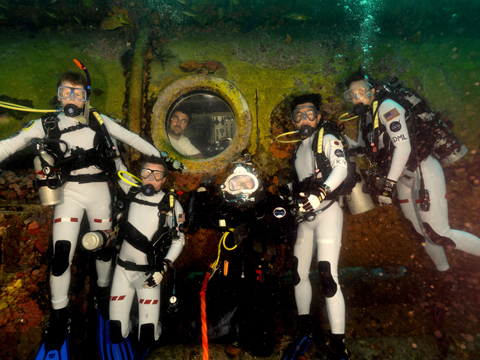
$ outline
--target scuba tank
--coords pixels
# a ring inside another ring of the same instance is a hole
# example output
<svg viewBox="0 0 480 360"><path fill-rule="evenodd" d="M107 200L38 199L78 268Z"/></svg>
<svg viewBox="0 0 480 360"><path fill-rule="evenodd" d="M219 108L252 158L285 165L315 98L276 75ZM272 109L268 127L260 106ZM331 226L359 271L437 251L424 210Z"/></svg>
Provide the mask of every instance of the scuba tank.
<svg viewBox="0 0 480 360"><path fill-rule="evenodd" d="M86 250L95 251L108 246L116 245L117 239L115 233L111 230L96 230L98 231L89 232L84 235L82 239L82 245Z"/></svg>
<svg viewBox="0 0 480 360"><path fill-rule="evenodd" d="M356 171L358 175L361 179L361 181L356 183L355 187L352 189L351 194L344 196L348 207L351 214L354 215L360 214L368 211L374 208L375 206L369 193L365 193L363 190L365 183L358 166L356 166ZM351 161L353 164L355 161L354 157L350 157Z"/></svg>
<svg viewBox="0 0 480 360"><path fill-rule="evenodd" d="M413 89L405 88L398 78L396 76L387 83L376 88L376 96L381 102L386 99L391 99L401 105L410 115L406 119L409 135L414 138L418 146L415 146L417 160L409 159L410 166L406 168L413 172L418 164L430 155L437 159L443 165L448 165L455 162L468 153L468 149L456 136L452 130L452 126L447 126L440 114L434 111L427 102ZM374 129L378 128L378 124L374 124ZM373 112L375 115L375 108Z"/></svg>
<svg viewBox="0 0 480 360"><path fill-rule="evenodd" d="M55 205L60 203L61 200L59 187L60 183L57 173L54 167L54 159L45 149L44 142L39 139L33 139L32 142L38 155L34 159L34 169L36 177L34 184L39 190L40 201L43 206Z"/></svg>

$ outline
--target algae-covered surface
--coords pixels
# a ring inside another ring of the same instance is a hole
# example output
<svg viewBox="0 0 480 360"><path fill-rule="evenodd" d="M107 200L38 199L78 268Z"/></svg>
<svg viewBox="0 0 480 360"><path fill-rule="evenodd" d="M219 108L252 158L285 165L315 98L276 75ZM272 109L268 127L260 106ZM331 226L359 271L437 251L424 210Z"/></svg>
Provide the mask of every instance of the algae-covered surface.
<svg viewBox="0 0 480 360"><path fill-rule="evenodd" d="M118 38L114 33L98 32L93 36L88 30L62 33L51 30L34 33L6 31L2 34L2 40L0 44L0 55L2 84L0 88L0 95L8 96L14 104L16 99L22 100L27 99L31 101L34 109L54 110L52 103L56 98L56 91L58 76L64 71L81 71L74 63L74 58L80 61L88 68L92 81L91 105L98 108L101 112L123 120L124 116L122 107L125 99L125 80L119 58L127 48L125 41ZM3 118L0 124L0 132L2 139L19 130L28 120L39 118L43 113L21 113L26 116L20 121L16 121L13 117Z"/></svg>

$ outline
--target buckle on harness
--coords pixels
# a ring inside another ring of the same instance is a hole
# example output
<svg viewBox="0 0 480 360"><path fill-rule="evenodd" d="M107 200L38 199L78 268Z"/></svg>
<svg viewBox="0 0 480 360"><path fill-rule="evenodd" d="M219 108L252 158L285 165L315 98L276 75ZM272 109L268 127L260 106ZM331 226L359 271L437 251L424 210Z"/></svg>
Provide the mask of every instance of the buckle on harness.
<svg viewBox="0 0 480 360"><path fill-rule="evenodd" d="M310 222L311 222L315 219L316 215L316 212L312 211L309 212L296 214L298 215L297 216L295 219L295 221L297 225L305 221Z"/></svg>
<svg viewBox="0 0 480 360"><path fill-rule="evenodd" d="M33 181L34 188L38 190L41 187L46 186L50 188L51 189L56 189L61 186L61 182L60 179L57 178L53 179L47 179L43 180L37 179L35 178Z"/></svg>

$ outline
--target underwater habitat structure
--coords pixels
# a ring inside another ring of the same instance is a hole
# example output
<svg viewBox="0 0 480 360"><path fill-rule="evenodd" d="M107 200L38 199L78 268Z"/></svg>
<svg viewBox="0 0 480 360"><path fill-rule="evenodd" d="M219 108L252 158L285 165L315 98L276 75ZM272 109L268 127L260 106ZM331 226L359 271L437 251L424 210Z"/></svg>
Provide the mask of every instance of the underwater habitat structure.
<svg viewBox="0 0 480 360"><path fill-rule="evenodd" d="M171 172L164 188L174 189L188 219L189 200L205 178L215 178L215 185L223 184L242 155L247 151L267 193L278 194L283 170L292 166L290 160L297 145L298 134L278 136L295 130L289 102L298 95L313 93L322 95L322 117L342 124L345 133L354 140L358 131L356 119L342 121L341 116L353 109L344 99L345 81L353 71L362 68L375 78L387 82L397 76L406 87L416 90L443 119L469 151L459 160L443 167L446 181L450 228L480 235L480 1L409 1L343 0L334 3L324 0L142 0L0 1L0 140L10 138L41 116L60 107L56 93L58 75L66 71L79 71L74 59L82 61L91 75L91 105L188 167L186 173ZM445 288L445 279L437 274L435 266L396 203L382 207L374 197L372 210L354 214L344 205L342 244L339 262L339 278L346 304L346 342L353 359L476 359L480 351L480 262L478 257L452 248L445 251L453 273L447 304L438 300L438 293ZM35 185L34 154L29 146L0 163L0 358L24 360L34 359L51 311L49 279L52 255L52 230L53 206L42 206ZM162 284L161 320L165 329L157 345L145 359L201 359L202 353L200 329L200 293L203 277L216 257L222 232L211 228L189 229L187 221L185 248ZM94 255L78 246L71 266L72 278L69 295L69 311L71 315L70 344L72 360L98 358L93 291L96 280ZM294 335L296 309L291 264L286 261L273 286L275 350L268 359L279 359ZM319 336L300 359L326 359L329 324L316 261L312 261L311 276L314 292L311 310ZM178 109L187 109L192 115L185 134L202 156L185 155L168 136L169 121ZM131 173L138 174L144 155L120 143L121 157ZM225 337L211 340L210 359L227 359ZM180 299L176 314L167 313L172 293ZM356 158L357 168L366 169L369 165L365 158ZM238 359L257 359L246 350L239 355ZM89 230L84 218L82 234Z"/></svg>

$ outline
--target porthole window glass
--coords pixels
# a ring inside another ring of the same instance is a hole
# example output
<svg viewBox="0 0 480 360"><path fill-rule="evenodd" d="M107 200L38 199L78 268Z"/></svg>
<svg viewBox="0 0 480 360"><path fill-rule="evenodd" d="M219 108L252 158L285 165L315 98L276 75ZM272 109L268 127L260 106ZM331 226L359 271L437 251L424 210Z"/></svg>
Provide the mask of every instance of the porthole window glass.
<svg viewBox="0 0 480 360"><path fill-rule="evenodd" d="M225 100L215 93L203 90L197 90L185 94L179 97L171 106L167 113L167 117L165 120L165 128L167 132L168 139L173 147L182 155L194 159L204 159L213 157L225 151L233 142L237 134L237 123L234 112Z"/></svg>

